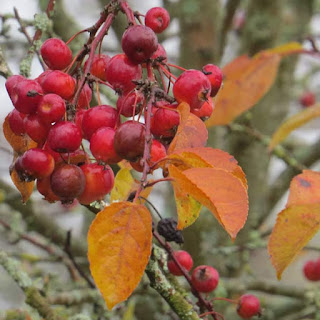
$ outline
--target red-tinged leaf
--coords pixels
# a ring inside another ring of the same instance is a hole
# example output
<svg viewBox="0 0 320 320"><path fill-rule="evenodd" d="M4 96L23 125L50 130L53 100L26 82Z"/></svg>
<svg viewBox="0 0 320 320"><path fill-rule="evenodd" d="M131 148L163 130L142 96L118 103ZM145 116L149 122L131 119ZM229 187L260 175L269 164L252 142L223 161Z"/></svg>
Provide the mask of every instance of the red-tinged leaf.
<svg viewBox="0 0 320 320"><path fill-rule="evenodd" d="M290 185L288 202L286 206L289 207L297 205L304 205L320 203L320 173L310 170L304 170L303 173L298 175L293 178Z"/></svg>
<svg viewBox="0 0 320 320"><path fill-rule="evenodd" d="M309 204L305 205L295 205L287 208L280 212L268 243L268 250L271 257L272 264L276 270L278 279L280 279L283 272L293 259L318 231L320 227L320 204Z"/></svg>
<svg viewBox="0 0 320 320"><path fill-rule="evenodd" d="M247 191L242 182L236 177L225 170L213 168L194 168L183 171L181 171L171 164L169 167L169 174L175 181L183 192L191 196L196 200L210 209L217 219L232 238L233 240L239 231L244 225L247 218L248 210L248 198Z"/></svg>
<svg viewBox="0 0 320 320"><path fill-rule="evenodd" d="M268 91L274 82L276 77L281 57L277 54L262 54L251 59L250 63L245 62L240 70L236 68L234 75L228 67L228 75L224 81L223 87L220 89L215 101L215 107L211 117L206 123L207 127L218 125L224 125L228 124L241 114L255 105Z"/></svg>
<svg viewBox="0 0 320 320"><path fill-rule="evenodd" d="M202 205L197 201L189 194L185 192L180 188L178 183L173 182L173 186L176 203L177 212L178 218L178 222L177 229L181 230L189 226L195 222L199 216Z"/></svg>
<svg viewBox="0 0 320 320"><path fill-rule="evenodd" d="M152 221L150 213L145 206L127 202L111 203L111 205L98 213L91 225L88 234L88 255L91 273L97 286L101 292L109 309L113 308L117 304L127 299L132 293L138 284L143 274L149 259L151 251L152 239Z"/></svg>
<svg viewBox="0 0 320 320"><path fill-rule="evenodd" d="M269 54L278 54L282 56L282 57L293 54L300 53L303 49L303 47L301 43L297 42L291 42L271 49L265 50L260 53L256 54L255 57L257 57L262 54L268 53Z"/></svg>
<svg viewBox="0 0 320 320"><path fill-rule="evenodd" d="M240 180L247 189L247 181L244 173L242 169L238 164L234 157L228 153L219 149L215 149L208 147L199 147L197 148L188 148L176 151L169 156L168 159L178 159L182 161L174 162L172 163L181 170L185 170L191 168L210 167L224 170L232 174Z"/></svg>
<svg viewBox="0 0 320 320"><path fill-rule="evenodd" d="M32 140L26 135L16 135L11 129L9 123L8 117L7 115L3 124L3 129L4 135L6 139L16 153L21 154L22 154L26 151L31 148L35 148L38 144Z"/></svg>
<svg viewBox="0 0 320 320"><path fill-rule="evenodd" d="M170 145L167 153L169 154L176 150L192 147L202 147L206 144L208 137L208 132L205 125L202 120L201 120L196 116L190 112L189 104L182 103L178 106L178 110L180 114L180 123L177 131L175 136Z"/></svg>
<svg viewBox="0 0 320 320"><path fill-rule="evenodd" d="M273 135L271 140L269 144L269 151L273 150L275 146L279 144L281 142L294 130L302 126L312 120L320 116L320 103L315 105L304 109L298 113L292 116L283 122Z"/></svg>
<svg viewBox="0 0 320 320"><path fill-rule="evenodd" d="M17 171L13 168L10 173L11 178L14 184L20 193L22 198L22 202L25 203L27 202L31 195L33 191L34 187L34 181L29 182L21 181L19 178Z"/></svg>

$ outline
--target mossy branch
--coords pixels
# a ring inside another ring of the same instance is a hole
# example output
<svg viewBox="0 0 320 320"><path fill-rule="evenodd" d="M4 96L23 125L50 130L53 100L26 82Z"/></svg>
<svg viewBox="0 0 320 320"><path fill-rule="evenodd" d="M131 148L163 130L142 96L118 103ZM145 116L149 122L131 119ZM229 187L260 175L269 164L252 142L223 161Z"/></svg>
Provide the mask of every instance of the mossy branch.
<svg viewBox="0 0 320 320"><path fill-rule="evenodd" d="M0 75L7 79L8 77L12 75L12 73L5 59L3 50L0 46Z"/></svg>

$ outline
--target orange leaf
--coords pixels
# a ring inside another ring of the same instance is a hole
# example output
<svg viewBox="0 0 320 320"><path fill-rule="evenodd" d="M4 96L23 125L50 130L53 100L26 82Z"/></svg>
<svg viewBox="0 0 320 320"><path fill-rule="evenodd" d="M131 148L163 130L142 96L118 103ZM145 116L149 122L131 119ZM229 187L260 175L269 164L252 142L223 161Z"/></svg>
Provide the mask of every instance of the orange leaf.
<svg viewBox="0 0 320 320"><path fill-rule="evenodd" d="M224 81L228 80L229 82L232 78L234 80L238 78L239 78L243 71L244 70L249 66L251 62L251 57L250 59L247 55L243 55L236 58L229 63L225 66L223 68Z"/></svg>
<svg viewBox="0 0 320 320"><path fill-rule="evenodd" d="M271 151L275 146L281 142L294 130L302 126L308 122L320 116L320 103L315 105L307 108L292 116L283 122L277 130L273 135L271 140L269 144L269 150Z"/></svg>
<svg viewBox="0 0 320 320"><path fill-rule="evenodd" d="M14 167L10 173L11 178L14 184L19 191L21 195L23 204L24 202L25 204L30 197L33 191L34 185L34 181L29 182L21 181L16 170L15 171Z"/></svg>
<svg viewBox="0 0 320 320"><path fill-rule="evenodd" d="M180 123L177 131L175 136L170 145L167 153L169 154L176 150L191 147L196 147L205 146L208 138L208 132L205 125L202 120L201 120L196 116L190 112L189 104L182 103L178 106L178 110L180 114Z"/></svg>
<svg viewBox="0 0 320 320"><path fill-rule="evenodd" d="M17 135L11 130L8 119L8 115L3 124L3 129L4 135L9 144L12 146L13 150L19 154L19 155L24 153L26 151L31 148L35 148L38 144L32 140L26 135Z"/></svg>
<svg viewBox="0 0 320 320"><path fill-rule="evenodd" d="M223 86L220 90L215 100L215 107L211 117L206 123L207 127L218 125L223 125L228 124L241 114L255 105L267 92L275 81L281 57L277 54L267 54L265 53L251 59L249 64L243 57L244 62L242 66L235 69L233 74L231 67L226 66L223 70L227 69L228 71Z"/></svg>
<svg viewBox="0 0 320 320"><path fill-rule="evenodd" d="M176 151L169 156L168 159L179 159L183 161L181 163L177 162L173 164L181 170L199 167L210 167L224 170L231 173L239 179L247 189L247 183L245 175L242 169L238 164L234 157L228 153L219 149L215 149L208 147L199 147L197 148L188 148Z"/></svg>
<svg viewBox="0 0 320 320"><path fill-rule="evenodd" d="M303 173L298 175L293 178L290 185L288 202L286 206L289 207L296 205L305 205L311 204L320 203L320 173L310 170L304 170Z"/></svg>
<svg viewBox="0 0 320 320"><path fill-rule="evenodd" d="M282 57L285 56L297 53L300 53L303 49L303 47L301 43L297 42L292 42L281 45L277 47L265 50L255 55L255 57L257 57L262 54L268 53L269 54L278 54L282 56Z"/></svg>
<svg viewBox="0 0 320 320"><path fill-rule="evenodd" d="M284 270L301 250L317 232L320 227L320 204L296 205L289 207L280 212L268 243L268 249L272 263L276 270L278 279L280 279Z"/></svg>
<svg viewBox="0 0 320 320"><path fill-rule="evenodd" d="M111 205L98 213L91 225L88 234L88 255L91 273L97 286L101 292L109 309L113 308L117 304L127 299L132 293L138 284L143 274L149 259L151 251L152 237L152 221L150 213L145 206L127 202L111 203Z"/></svg>
<svg viewBox="0 0 320 320"><path fill-rule="evenodd" d="M196 200L210 209L217 219L228 233L234 239L241 228L243 227L247 217L248 211L248 197L246 189L241 181L236 177L225 170L213 168L194 168L186 170L182 172L174 166L170 164L169 169L170 177L174 178L175 182L184 193L190 195Z"/></svg>

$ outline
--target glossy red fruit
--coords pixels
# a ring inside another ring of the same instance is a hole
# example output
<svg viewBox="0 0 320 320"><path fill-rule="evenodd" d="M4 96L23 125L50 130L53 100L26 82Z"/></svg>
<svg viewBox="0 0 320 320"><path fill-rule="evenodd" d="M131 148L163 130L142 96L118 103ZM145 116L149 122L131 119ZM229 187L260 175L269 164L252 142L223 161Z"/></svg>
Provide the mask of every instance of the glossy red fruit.
<svg viewBox="0 0 320 320"><path fill-rule="evenodd" d="M177 105L168 105L163 108L159 108L154 114L151 120L151 133L157 137L173 137L175 134L180 121L180 117L178 111L174 109L178 108L177 107ZM166 109L169 108L171 109ZM174 110L169 110L172 109Z"/></svg>
<svg viewBox="0 0 320 320"><path fill-rule="evenodd" d="M314 105L316 101L316 97L314 93L310 91L306 91L300 98L299 100L300 104L304 107L308 107Z"/></svg>
<svg viewBox="0 0 320 320"><path fill-rule="evenodd" d="M145 139L145 128L144 124L134 121L127 121L119 126L116 131L114 139L114 148L116 152L121 158L134 162L143 156L144 151Z"/></svg>
<svg viewBox="0 0 320 320"><path fill-rule="evenodd" d="M210 117L212 114L214 108L214 104L212 100L213 99L210 99L204 103L200 109L192 109L191 112L192 113L197 116L202 120L205 121L210 118Z"/></svg>
<svg viewBox="0 0 320 320"><path fill-rule="evenodd" d="M118 98L117 103L117 109L120 114L126 117L132 117L140 112L144 102L144 96L141 92L137 91L133 91L125 95L123 95Z"/></svg>
<svg viewBox="0 0 320 320"><path fill-rule="evenodd" d="M46 151L39 148L33 148L28 150L21 156L20 160L20 164L25 174L28 178L27 180L39 179L44 178L50 176L54 169L55 164L54 159L51 154Z"/></svg>
<svg viewBox="0 0 320 320"><path fill-rule="evenodd" d="M110 60L110 58L109 56L104 54L99 54L101 55L95 55L90 69L91 74L100 79L104 81L106 81L107 80L106 75L106 71L107 65ZM88 61L87 60L84 65L84 69L85 71L88 63Z"/></svg>
<svg viewBox="0 0 320 320"><path fill-rule="evenodd" d="M88 109L90 107L90 103L92 98L92 91L88 84L86 83L80 93L77 105L77 109L81 109L86 108Z"/></svg>
<svg viewBox="0 0 320 320"><path fill-rule="evenodd" d="M208 64L203 67L203 72L208 78L211 84L211 97L214 97L218 92L221 86L223 78L223 75L221 69L217 66L213 64Z"/></svg>
<svg viewBox="0 0 320 320"><path fill-rule="evenodd" d="M142 69L140 65L137 65L131 62L128 57L124 54L118 54L111 58L107 66L106 75L107 81L113 86L114 90L120 94L124 94L132 90L136 86L133 81L136 81L142 78Z"/></svg>
<svg viewBox="0 0 320 320"><path fill-rule="evenodd" d="M92 136L95 131L102 127L108 127L115 128L118 122L119 122L119 118L117 110L111 106L107 105L100 105L92 108L88 110L83 114L82 123L82 128L84 136L87 140L90 140Z"/></svg>
<svg viewBox="0 0 320 320"><path fill-rule="evenodd" d="M75 91L75 79L73 78L68 74L58 70L54 70L46 75L43 79L42 82L42 86L43 90L47 93L54 93L66 100L70 100L73 96Z"/></svg>
<svg viewBox="0 0 320 320"><path fill-rule="evenodd" d="M115 129L108 127L101 127L93 134L90 140L90 149L93 156L99 161L110 164L114 163L118 163L121 159L116 153L114 147L114 141Z"/></svg>
<svg viewBox="0 0 320 320"><path fill-rule="evenodd" d="M166 157L166 155L167 155L165 146L160 142L157 140L153 139L152 142L150 154L150 158L149 165L150 167L160 160ZM130 163L133 168L134 169L139 172L143 172L143 165L138 161L139 162L134 162ZM158 167L154 168L152 169L154 170Z"/></svg>
<svg viewBox="0 0 320 320"><path fill-rule="evenodd" d="M304 275L308 280L313 281L320 281L320 259L316 259L318 260L309 260L304 264L303 271Z"/></svg>
<svg viewBox="0 0 320 320"><path fill-rule="evenodd" d="M152 29L155 33L160 33L164 31L168 26L170 22L170 16L167 10L161 7L153 7L146 13L145 20L145 25Z"/></svg>
<svg viewBox="0 0 320 320"><path fill-rule="evenodd" d="M80 131L78 127L75 123L68 121L61 121L52 126L48 134L47 141L49 147L55 152L64 153L76 151L80 147L82 140L82 136Z"/></svg>
<svg viewBox="0 0 320 320"><path fill-rule="evenodd" d="M42 87L40 85L37 81L33 80L25 79L27 80L20 81L16 86L15 90L17 97L14 104L15 107L19 112L27 114L32 114L36 112L39 103L42 97L43 93Z"/></svg>
<svg viewBox="0 0 320 320"><path fill-rule="evenodd" d="M16 88L18 84L22 81L26 80L26 78L20 75L13 75L9 77L8 78L5 83L6 89L11 100L14 105L18 97L17 95Z"/></svg>
<svg viewBox="0 0 320 320"><path fill-rule="evenodd" d="M190 271L193 265L193 261L191 256L188 252L183 250L179 250L174 252L174 256L180 264L180 265L186 269L186 271ZM174 275L179 276L183 275L182 271L179 268L175 261L171 259L169 259L167 263L168 270Z"/></svg>
<svg viewBox="0 0 320 320"><path fill-rule="evenodd" d="M217 287L219 280L219 275L218 271L214 268L210 266L205 265L201 265L199 266L193 270L192 275L192 283L195 288L196 289L200 292L202 292L207 293L212 291Z"/></svg>
<svg viewBox="0 0 320 320"><path fill-rule="evenodd" d="M113 172L109 166L104 166L94 163L86 164L80 167L85 177L86 182L84 191L78 197L78 201L82 204L89 204L94 201L98 200L102 200L105 196L107 194L112 190L114 183L114 176Z"/></svg>
<svg viewBox="0 0 320 320"><path fill-rule="evenodd" d="M138 64L147 61L157 49L158 45L158 41L157 37L152 29L146 26L142 25L133 25L127 29L124 33L122 37L121 45L124 52L133 63Z"/></svg>
<svg viewBox="0 0 320 320"><path fill-rule="evenodd" d="M39 118L37 114L29 114L31 115L27 115L24 119L24 128L29 137L40 145L44 144L47 138L49 130L51 126L51 125L44 124Z"/></svg>
<svg viewBox="0 0 320 320"><path fill-rule="evenodd" d="M45 200L51 203L52 203L59 200L59 197L53 193L52 189L51 188L51 176L49 176L41 179L37 179L37 184L36 184L38 192L43 195Z"/></svg>
<svg viewBox="0 0 320 320"><path fill-rule="evenodd" d="M35 80L42 86L42 84L47 75L51 73L52 72L54 71L49 69L47 70L46 70L39 75Z"/></svg>
<svg viewBox="0 0 320 320"><path fill-rule="evenodd" d="M19 112L18 110L14 109L8 114L8 122L11 130L17 135L23 135L25 132L24 123L24 119L26 116L26 115Z"/></svg>
<svg viewBox="0 0 320 320"><path fill-rule="evenodd" d="M254 295L250 294L245 294L240 297L237 308L237 312L239 316L245 319L248 319L256 315L260 315L261 312L260 303L259 299Z"/></svg>
<svg viewBox="0 0 320 320"><path fill-rule="evenodd" d="M56 122L61 119L64 115L66 111L66 107L64 99L63 99L59 96L55 94L47 94L42 97L42 98L38 106L37 112L39 117L41 121L47 124L51 123Z"/></svg>
<svg viewBox="0 0 320 320"><path fill-rule="evenodd" d="M60 70L64 69L71 63L72 59L72 53L70 49L63 40L56 38L50 38L45 41L42 45L40 51L42 57L45 62L50 69L55 70Z"/></svg>
<svg viewBox="0 0 320 320"><path fill-rule="evenodd" d="M61 201L66 202L71 202L77 197L84 191L86 180L85 182L85 177L82 170L78 166L70 164L66 164L59 167L52 173L51 178L51 183L50 181L51 188L55 195L59 197Z"/></svg>
<svg viewBox="0 0 320 320"><path fill-rule="evenodd" d="M208 100L210 96L211 90L211 85L209 79L205 76L203 72L196 70L191 69L184 72L179 76L175 83L173 87L173 93L175 98L179 103L184 102L188 103L191 109L200 109L204 102Z"/></svg>

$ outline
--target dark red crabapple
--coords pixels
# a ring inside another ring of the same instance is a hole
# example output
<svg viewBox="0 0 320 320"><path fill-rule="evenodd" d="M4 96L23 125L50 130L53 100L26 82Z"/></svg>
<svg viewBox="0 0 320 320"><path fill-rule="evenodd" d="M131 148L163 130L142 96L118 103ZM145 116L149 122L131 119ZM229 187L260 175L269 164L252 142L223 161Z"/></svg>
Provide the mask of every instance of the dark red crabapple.
<svg viewBox="0 0 320 320"><path fill-rule="evenodd" d="M84 191L77 197L78 201L82 204L89 204L94 201L101 200L111 191L114 185L114 176L113 172L109 166L105 166L94 163L85 164L80 167L85 177L86 182Z"/></svg>
<svg viewBox="0 0 320 320"><path fill-rule="evenodd" d="M157 49L158 45L158 41L157 37L152 29L146 26L142 25L133 25L126 30L123 35L121 42L122 48L124 52L133 63L138 64L147 61Z"/></svg>
<svg viewBox="0 0 320 320"><path fill-rule="evenodd" d="M140 112L143 105L144 100L144 96L141 92L137 91L133 91L125 95L123 95L118 98L117 103L117 109L120 114L126 117L132 117Z"/></svg>
<svg viewBox="0 0 320 320"><path fill-rule="evenodd" d="M204 73L208 78L211 84L211 97L214 97L218 92L221 86L223 78L223 75L221 69L217 66L213 64L208 64L203 67L203 71Z"/></svg>
<svg viewBox="0 0 320 320"><path fill-rule="evenodd" d="M59 197L61 201L66 202L71 202L77 197L84 191L86 180L85 182L85 177L82 170L78 166L71 164L65 164L55 169L51 176L51 183L50 181L51 188L55 195Z"/></svg>
<svg viewBox="0 0 320 320"><path fill-rule="evenodd" d="M39 148L33 148L28 150L21 156L20 160L20 164L25 174L28 178L27 180L39 179L44 178L50 176L54 169L55 164L54 159L50 153L46 151Z"/></svg>
<svg viewBox="0 0 320 320"><path fill-rule="evenodd" d="M186 271L190 271L193 265L193 260L191 256L188 252L183 250L173 252L174 256L180 264L180 265L186 269ZM174 275L179 276L183 275L182 271L179 268L175 262L175 261L169 258L167 264L168 270Z"/></svg>
<svg viewBox="0 0 320 320"><path fill-rule="evenodd" d="M18 110L14 109L8 114L8 121L11 131L17 135L22 135L25 133L24 122L24 118L27 116L24 114L19 112Z"/></svg>
<svg viewBox="0 0 320 320"><path fill-rule="evenodd" d="M160 33L164 31L168 26L170 22L170 16L167 10L161 7L154 7L147 11L147 12L145 16L145 25L152 29L155 33Z"/></svg>
<svg viewBox="0 0 320 320"><path fill-rule="evenodd" d="M51 125L44 124L40 119L38 115L36 114L29 114L31 115L27 115L24 119L24 128L29 137L40 145L41 145L46 141L48 134Z"/></svg>
<svg viewBox="0 0 320 320"><path fill-rule="evenodd" d="M175 83L173 87L173 93L175 98L179 103L184 102L188 103L191 109L200 109L204 102L208 100L210 96L211 90L211 85L209 79L205 76L203 72L196 70L191 69L184 72L179 76Z"/></svg>
<svg viewBox="0 0 320 320"><path fill-rule="evenodd" d="M201 265L199 266L193 270L192 275L192 283L197 291L207 293L213 291L217 287L219 280L219 275L218 271L214 268L210 266L205 265Z"/></svg>
<svg viewBox="0 0 320 320"><path fill-rule="evenodd" d="M71 99L73 97L75 90L75 79L73 78L68 74L58 70L54 70L46 75L42 80L42 86L43 90L47 93L54 93L58 95L64 99L67 100Z"/></svg>
<svg viewBox="0 0 320 320"><path fill-rule="evenodd" d="M116 152L121 158L134 162L143 156L144 151L145 139L145 125L136 121L127 121L119 126L116 131L114 138L114 148Z"/></svg>
<svg viewBox="0 0 320 320"><path fill-rule="evenodd" d="M52 126L48 134L47 141L48 144L51 149L56 152L63 153L71 152L75 151L80 147L82 140L82 136L78 126L74 123L69 121L61 121Z"/></svg>
<svg viewBox="0 0 320 320"><path fill-rule="evenodd" d="M179 124L180 120L180 116L178 111L176 110L177 106L178 105L174 104L172 105L168 105L163 108L158 108L160 109L156 110L151 120L151 133L157 137L172 137L175 135L177 127ZM174 110L169 110L172 109Z"/></svg>
<svg viewBox="0 0 320 320"><path fill-rule="evenodd" d="M31 114L36 112L39 103L41 99L44 92L42 88L39 83L35 80L25 79L27 80L20 81L17 85L15 89L17 97L14 104L15 108L20 112L27 114Z"/></svg>
<svg viewBox="0 0 320 320"><path fill-rule="evenodd" d="M72 53L70 49L63 40L56 38L50 38L45 41L42 45L40 51L42 57L44 61L49 68L53 70L60 70L64 69L71 63L72 59Z"/></svg>
<svg viewBox="0 0 320 320"><path fill-rule="evenodd" d="M107 65L110 59L109 55L101 54L99 55L95 55L90 69L90 73L96 77L104 81L106 81L107 80L106 75L106 71ZM88 62L88 60L87 60L84 65L84 70L86 69Z"/></svg>
<svg viewBox="0 0 320 320"><path fill-rule="evenodd" d="M316 98L314 93L310 91L307 91L303 93L299 100L300 104L304 107L308 107L312 105L316 102Z"/></svg>
<svg viewBox="0 0 320 320"><path fill-rule="evenodd" d="M246 294L241 296L238 302L237 311L238 314L241 318L248 319L256 315L260 315L261 312L260 303L259 299L254 295L250 294Z"/></svg>
<svg viewBox="0 0 320 320"><path fill-rule="evenodd" d="M319 281L320 279L320 259L316 259L318 260L309 260L304 264L303 271L304 275L308 280L313 281Z"/></svg>
<svg viewBox="0 0 320 320"><path fill-rule="evenodd" d="M140 65L137 65L131 62L128 57L124 54L118 54L111 58L107 66L106 73L106 77L108 82L113 86L114 90L120 94L124 94L134 89L136 85L132 82L141 79L142 75L142 69Z"/></svg>
<svg viewBox="0 0 320 320"><path fill-rule="evenodd" d="M8 77L5 83L6 89L11 100L14 105L18 97L17 95L16 88L19 83L24 80L26 80L26 78L20 75L13 75L9 77Z"/></svg>
<svg viewBox="0 0 320 320"><path fill-rule="evenodd" d="M93 134L90 140L90 149L93 156L99 161L110 164L114 163L118 163L121 159L116 153L114 147L114 141L115 129L108 127L101 127Z"/></svg>
<svg viewBox="0 0 320 320"><path fill-rule="evenodd" d="M111 106L107 105L100 105L91 108L84 112L82 120L82 128L84 136L87 140L90 140L92 136L95 131L102 127L108 127L115 128L118 123L120 118L119 118L117 110Z"/></svg>
<svg viewBox="0 0 320 320"><path fill-rule="evenodd" d="M42 97L42 98L39 103L37 110L38 115L41 121L47 124L51 123L56 122L61 119L64 115L66 111L66 107L64 99L62 99L59 95L53 94L47 94Z"/></svg>

